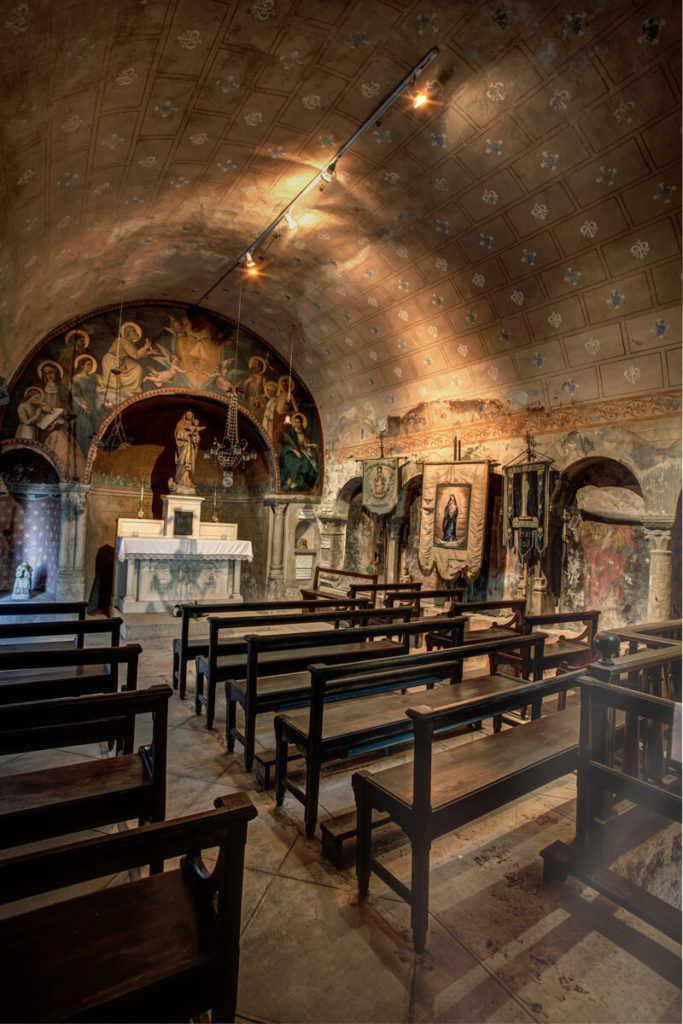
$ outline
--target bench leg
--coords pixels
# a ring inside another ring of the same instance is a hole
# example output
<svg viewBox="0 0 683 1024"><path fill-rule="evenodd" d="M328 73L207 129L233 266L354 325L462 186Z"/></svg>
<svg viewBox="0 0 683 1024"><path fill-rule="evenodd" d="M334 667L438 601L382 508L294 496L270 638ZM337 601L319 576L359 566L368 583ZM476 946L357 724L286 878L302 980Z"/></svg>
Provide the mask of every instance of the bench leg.
<svg viewBox="0 0 683 1024"><path fill-rule="evenodd" d="M215 680L208 678L207 683L206 712L206 728L210 730L213 728L215 713L216 687Z"/></svg>
<svg viewBox="0 0 683 1024"><path fill-rule="evenodd" d="M320 759L309 753L307 760L305 806L305 831L307 839L313 839L317 822L317 815L319 792L321 765Z"/></svg>
<svg viewBox="0 0 683 1024"><path fill-rule="evenodd" d="M231 692L230 683L226 682L225 686L226 706L226 748L229 753L233 752L235 743L234 730L236 722L236 702L231 699Z"/></svg>
<svg viewBox="0 0 683 1024"><path fill-rule="evenodd" d="M256 716L252 709L247 705L244 710L245 728L244 753L244 767L246 772L251 772L252 768L255 751L255 740Z"/></svg>
<svg viewBox="0 0 683 1024"><path fill-rule="evenodd" d="M366 789L361 777L354 774L352 781L356 803L357 822L356 829L356 871L358 883L359 896L362 898L368 895L370 878L371 838L371 809L366 797Z"/></svg>
<svg viewBox="0 0 683 1024"><path fill-rule="evenodd" d="M198 717L201 713L201 702L200 698L203 696L204 686L204 674L197 669L196 671L195 690L195 713Z"/></svg>
<svg viewBox="0 0 683 1024"><path fill-rule="evenodd" d="M172 673L173 683L173 689L176 690L178 689L179 675L180 668L179 667L179 662L177 654L174 651L173 656L173 669Z"/></svg>
<svg viewBox="0 0 683 1024"><path fill-rule="evenodd" d="M282 807L285 794L285 780L287 771L288 757L288 743L283 739L282 732L282 723L277 717L274 724L276 739L275 789L276 803L277 807Z"/></svg>
<svg viewBox="0 0 683 1024"><path fill-rule="evenodd" d="M430 840L421 836L411 840L412 863L411 872L411 925L413 933L414 948L417 953L424 953L428 923Z"/></svg>
<svg viewBox="0 0 683 1024"><path fill-rule="evenodd" d="M179 696L181 700L185 700L187 689L187 664L185 660L181 658L178 671L178 684Z"/></svg>

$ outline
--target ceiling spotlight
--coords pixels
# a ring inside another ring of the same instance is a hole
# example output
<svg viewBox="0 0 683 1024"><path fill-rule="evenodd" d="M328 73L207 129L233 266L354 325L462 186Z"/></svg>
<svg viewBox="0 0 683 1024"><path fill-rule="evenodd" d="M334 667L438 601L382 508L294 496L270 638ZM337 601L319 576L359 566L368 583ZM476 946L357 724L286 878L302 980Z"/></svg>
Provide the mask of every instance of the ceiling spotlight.
<svg viewBox="0 0 683 1024"><path fill-rule="evenodd" d="M251 251L247 251L247 252L244 258L244 263L247 268L251 268L255 266L255 263Z"/></svg>
<svg viewBox="0 0 683 1024"><path fill-rule="evenodd" d="M427 95L423 92L418 92L413 98L413 108L417 109L424 105L427 101Z"/></svg>
<svg viewBox="0 0 683 1024"><path fill-rule="evenodd" d="M297 222L292 215L291 211L287 210L284 215L287 225L290 230L297 228Z"/></svg>
<svg viewBox="0 0 683 1024"><path fill-rule="evenodd" d="M328 166L320 175L323 181L329 183L332 179L332 175L334 174L336 167L336 161L334 161L328 165Z"/></svg>

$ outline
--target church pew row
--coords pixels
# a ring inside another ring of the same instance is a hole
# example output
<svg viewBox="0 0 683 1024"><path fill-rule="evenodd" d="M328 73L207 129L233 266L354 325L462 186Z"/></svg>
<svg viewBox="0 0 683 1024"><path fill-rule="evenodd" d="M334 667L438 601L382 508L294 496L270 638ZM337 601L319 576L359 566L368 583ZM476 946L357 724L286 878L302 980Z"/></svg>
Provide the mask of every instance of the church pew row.
<svg viewBox="0 0 683 1024"><path fill-rule="evenodd" d="M344 598L349 596L348 589L352 582L377 584L377 573L371 574L316 565L311 586L300 589L301 599L306 600L321 598ZM370 602L375 605L374 595Z"/></svg>
<svg viewBox="0 0 683 1024"><path fill-rule="evenodd" d="M246 796L237 793L216 800L217 809L117 834L108 835L0 862L0 901L13 901L182 856L181 867L102 888L0 921L0 941L4 951L0 960L1 1022L67 1021L186 1021L211 1012L213 1021L234 1021L237 997L241 909L247 825L258 813ZM218 861L212 873L205 870L200 851L218 847Z"/></svg>
<svg viewBox="0 0 683 1024"><path fill-rule="evenodd" d="M0 705L80 695L115 692L119 686L119 667L124 666L123 689L135 691L137 684L138 660L143 648L136 643L118 647L103 647L63 650L34 650L22 652L0 652Z"/></svg>
<svg viewBox="0 0 683 1024"><path fill-rule="evenodd" d="M503 732L486 735L465 746L433 751L433 741L439 734L479 720L501 716L528 702L538 705L544 697L579 684L581 669L563 675L524 684L508 679L508 690L440 707L416 706L406 711L414 732L414 752L412 762L374 772L363 770L351 776L357 811L356 865L360 898L367 896L372 871L410 906L414 948L418 954L424 951L428 927L430 851L432 841L574 770L577 766L579 725L578 707L558 712ZM399 826L411 844L411 878L408 886L372 854L372 817L378 812Z"/></svg>
<svg viewBox="0 0 683 1024"><path fill-rule="evenodd" d="M556 841L541 851L544 864L543 879L565 881L570 874L604 896L680 943L682 923L681 910L610 868L610 863L623 853L660 830L663 821L681 822L680 757L680 703L655 695L636 692L626 687L590 678L597 666L590 665L581 683L580 749L578 761L576 835L570 843ZM660 738L663 729L671 734L677 726L679 731L678 748L666 766L661 760ZM629 751L628 722L639 722L642 742ZM618 715L625 715L627 724L621 748L616 727ZM633 829L634 815L641 818L641 829ZM631 820L625 829L624 820L627 815ZM650 750L653 739L656 750Z"/></svg>
<svg viewBox="0 0 683 1024"><path fill-rule="evenodd" d="M308 707L311 694L308 666L315 661L331 665L404 654L409 654L409 638L421 628L419 624L408 622L397 623L314 634L314 638L306 634L267 634L246 636L247 654L244 660L232 659L219 664L219 672L225 682L226 702L226 747L231 753L236 739L244 746L244 769L251 772L255 748L256 716L261 713L275 712L290 707ZM244 718L244 733L236 727L236 708L242 706ZM460 635L463 622L453 617L450 621L454 635Z"/></svg>
<svg viewBox="0 0 683 1024"><path fill-rule="evenodd" d="M561 634L557 639L551 638L551 642L546 644L544 655L544 671L557 669L561 666L577 668L587 665L596 657L595 638L597 633L600 610L583 610L537 614L525 614L523 618L523 632L528 633L538 629L564 627L571 623L577 623L584 628L577 633L569 635ZM524 674L524 665L522 660L510 654L502 659L515 670Z"/></svg>
<svg viewBox="0 0 683 1024"><path fill-rule="evenodd" d="M431 692L418 694L423 703L437 706L456 700L473 698L480 693L505 693L512 685L518 691L519 681L496 673L491 666L499 652L513 649L530 651L529 663L540 665L543 654L544 634L538 633L485 643L456 646L447 650L358 665L310 665L311 695L309 708L277 714L274 721L276 740L276 803L281 807L286 789L303 803L307 839L313 838L317 821L320 776L323 764L379 749L386 749L412 740L412 732L405 711L416 703L418 695L405 689L426 686ZM306 763L305 790L288 776L289 744L296 747ZM463 671L467 660L489 658L489 672L463 681ZM433 687L448 680L451 685Z"/></svg>
<svg viewBox="0 0 683 1024"><path fill-rule="evenodd" d="M24 623L0 624L0 655L16 652L23 653L33 650L43 652L47 651L80 649L84 647L85 636L96 636L103 635L105 645L112 647L119 647L122 619L117 617L86 620L82 619Z"/></svg>
<svg viewBox="0 0 683 1024"><path fill-rule="evenodd" d="M221 613L241 615L248 613L260 614L267 618L272 611L293 612L315 611L321 608L338 608L342 607L359 608L370 604L367 600L321 598L317 600L301 601L288 600L248 602L237 605L233 602L209 603L199 605L194 602L178 605L181 621L180 637L173 639L173 688L180 691L181 699L186 695L186 685L187 665L199 655L206 653L207 643L206 639L190 640L190 623L194 620Z"/></svg>
<svg viewBox="0 0 683 1024"><path fill-rule="evenodd" d="M209 616L209 637L202 642L189 645L195 652L195 665L198 657L206 658L209 666L214 666L217 659L223 656L233 655L246 650L244 639L245 631L258 630L270 631L274 626L293 625L308 629L311 624L328 625L337 629L342 625L367 625L371 609L367 606L362 608L355 607L342 610L332 607L330 602L322 602L302 619L302 612L285 612L268 615L259 612L249 615ZM401 609L381 609L373 618L389 622L407 618ZM180 685L179 692L180 699L186 699L186 674ZM203 681L199 679L200 703L208 707L203 698ZM210 668L209 675L216 671Z"/></svg>
<svg viewBox="0 0 683 1024"><path fill-rule="evenodd" d="M163 820L165 816L168 702L173 690L163 683L146 690L65 698L0 707L0 755L40 750L58 749L95 743L122 744L121 755L87 759L46 769L3 775L0 779L0 847L5 848L82 830L134 819L142 822ZM152 741L133 753L135 719L144 713L152 716Z"/></svg>
<svg viewBox="0 0 683 1024"><path fill-rule="evenodd" d="M487 626L472 629L468 621L463 638L465 643L475 643L486 640L503 639L523 632L523 618L526 608L526 600L522 598L487 601L463 602L456 603L454 610L456 614L468 616L475 615L492 615L494 621ZM437 631L425 634L425 646L429 650L447 647L450 641ZM508 615L504 622L498 622L499 613Z"/></svg>

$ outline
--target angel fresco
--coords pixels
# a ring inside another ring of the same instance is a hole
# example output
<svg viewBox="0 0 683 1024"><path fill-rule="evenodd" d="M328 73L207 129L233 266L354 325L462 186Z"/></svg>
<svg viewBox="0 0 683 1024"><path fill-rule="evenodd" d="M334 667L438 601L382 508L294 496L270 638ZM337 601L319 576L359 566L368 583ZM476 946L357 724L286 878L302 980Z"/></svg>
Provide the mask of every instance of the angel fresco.
<svg viewBox="0 0 683 1024"><path fill-rule="evenodd" d="M190 382L182 371L180 357L158 342L151 356L152 361L160 365L160 369L150 369L149 373L143 378L143 384L149 380L156 388L169 386L180 387L190 387Z"/></svg>

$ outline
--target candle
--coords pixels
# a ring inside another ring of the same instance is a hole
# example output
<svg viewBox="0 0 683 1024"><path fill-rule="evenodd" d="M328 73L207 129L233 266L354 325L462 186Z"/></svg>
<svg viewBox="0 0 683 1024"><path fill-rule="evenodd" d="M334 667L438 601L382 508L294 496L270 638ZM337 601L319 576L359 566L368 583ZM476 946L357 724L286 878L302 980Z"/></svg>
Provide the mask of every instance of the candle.
<svg viewBox="0 0 683 1024"><path fill-rule="evenodd" d="M141 484L140 493L140 503L142 504L144 497L144 484L145 483Z"/></svg>

